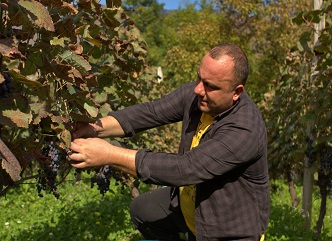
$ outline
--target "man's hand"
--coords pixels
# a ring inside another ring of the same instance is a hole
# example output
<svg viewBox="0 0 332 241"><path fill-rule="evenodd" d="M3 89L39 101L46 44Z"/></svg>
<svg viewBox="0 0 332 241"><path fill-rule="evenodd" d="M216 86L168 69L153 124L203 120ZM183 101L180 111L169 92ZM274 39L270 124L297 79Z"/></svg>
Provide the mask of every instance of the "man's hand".
<svg viewBox="0 0 332 241"><path fill-rule="evenodd" d="M71 165L76 168L84 168L97 166L110 165L123 171L133 176L137 176L135 163L135 159L137 150L133 150L115 146L102 139L98 138L89 138L85 139L79 138L71 142L70 151L68 155L71 160Z"/></svg>
<svg viewBox="0 0 332 241"><path fill-rule="evenodd" d="M93 138L83 139L79 138L74 140L71 144L70 148L71 152L68 154L71 160L71 165L77 168L84 168L89 167L100 166L109 164L110 156L110 150L112 146L111 144L104 140L99 138Z"/></svg>

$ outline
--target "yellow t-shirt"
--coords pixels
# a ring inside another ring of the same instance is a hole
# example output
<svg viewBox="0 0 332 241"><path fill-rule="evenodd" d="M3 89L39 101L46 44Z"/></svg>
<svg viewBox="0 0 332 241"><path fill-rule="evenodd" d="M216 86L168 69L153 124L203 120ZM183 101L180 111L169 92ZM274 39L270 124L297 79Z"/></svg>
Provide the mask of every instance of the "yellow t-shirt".
<svg viewBox="0 0 332 241"><path fill-rule="evenodd" d="M191 231L192 233L196 235L195 226L195 209L196 189L196 185L190 185L188 186L180 187L180 202L181 210L184 216L186 224ZM191 149L197 146L202 136L208 128L213 122L213 117L207 114L203 113L202 115L191 144Z"/></svg>

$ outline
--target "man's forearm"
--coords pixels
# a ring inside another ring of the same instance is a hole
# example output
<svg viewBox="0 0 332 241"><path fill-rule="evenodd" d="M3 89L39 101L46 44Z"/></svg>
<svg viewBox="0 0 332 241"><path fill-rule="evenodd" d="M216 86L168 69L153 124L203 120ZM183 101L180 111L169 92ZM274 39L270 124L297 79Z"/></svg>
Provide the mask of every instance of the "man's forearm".
<svg viewBox="0 0 332 241"><path fill-rule="evenodd" d="M115 146L112 146L110 150L109 159L109 164L116 168L129 174L134 177L137 177L135 161L137 150L133 150Z"/></svg>
<svg viewBox="0 0 332 241"><path fill-rule="evenodd" d="M110 116L105 116L107 117L103 117L96 121L96 122L94 125L95 130L97 135L97 137L103 138L108 137L122 137L125 135L124 131L119 123L114 117Z"/></svg>

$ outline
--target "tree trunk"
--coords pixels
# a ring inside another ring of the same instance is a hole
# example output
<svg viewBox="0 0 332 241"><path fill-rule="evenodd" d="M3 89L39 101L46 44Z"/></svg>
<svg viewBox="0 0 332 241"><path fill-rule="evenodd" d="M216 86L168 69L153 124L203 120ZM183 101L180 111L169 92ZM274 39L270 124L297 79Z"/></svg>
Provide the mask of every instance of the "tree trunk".
<svg viewBox="0 0 332 241"><path fill-rule="evenodd" d="M297 207L300 202L300 198L298 198L295 190L294 183L291 173L292 172L288 172L287 175L287 179L288 183L289 191L291 197L292 203L292 207L295 208Z"/></svg>
<svg viewBox="0 0 332 241"><path fill-rule="evenodd" d="M302 207L302 215L304 219L304 227L308 232L311 228L311 223L312 201L312 197L313 183L314 177L313 173L309 167L309 161L307 157L306 156L303 180L303 188Z"/></svg>
<svg viewBox="0 0 332 241"><path fill-rule="evenodd" d="M328 192L329 194L328 188L326 184L326 182L328 179L329 178L325 175L321 173L320 173L318 177L318 185L320 189L321 201L320 208L319 217L316 223L316 226L314 232L314 240L318 240L320 236L322 227L324 223L324 220L326 212L326 207Z"/></svg>
<svg viewBox="0 0 332 241"><path fill-rule="evenodd" d="M302 214L304 218L304 225L305 229L309 231L311 227L311 212L313 183L314 179L313 174L318 170L310 165L310 159L306 156L304 163L303 189L302 206ZM318 44L318 41L320 33L325 27L325 18L322 18L320 22L314 24L314 38L313 42L314 46ZM313 77L316 73L317 60L317 56L312 57L312 67L311 65L312 72L310 78L310 88L312 88ZM314 141L312 134L313 126L314 128L314 123L308 122L307 127L306 134L309 142ZM314 0L314 10L320 10L322 5L323 0ZM309 100L309 106L313 105L314 100Z"/></svg>
<svg viewBox="0 0 332 241"><path fill-rule="evenodd" d="M301 201L299 197L298 199L296 192L295 193L294 183L295 182L291 181L289 183L288 181L289 190L292 200L292 207L295 208L299 205L300 201Z"/></svg>

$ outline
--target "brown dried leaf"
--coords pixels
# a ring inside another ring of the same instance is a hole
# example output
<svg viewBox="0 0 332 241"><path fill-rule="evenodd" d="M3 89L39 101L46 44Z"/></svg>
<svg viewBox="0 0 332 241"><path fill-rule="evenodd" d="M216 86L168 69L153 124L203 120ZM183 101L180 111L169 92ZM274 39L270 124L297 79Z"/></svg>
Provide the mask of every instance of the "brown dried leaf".
<svg viewBox="0 0 332 241"><path fill-rule="evenodd" d="M45 102L41 103L31 103L30 106L32 113L34 113L33 125L34 124L39 124L42 118L45 118L50 115L49 114L46 109L46 103Z"/></svg>
<svg viewBox="0 0 332 241"><path fill-rule="evenodd" d="M19 127L28 128L29 124L32 119L32 117L31 113L24 113L20 111L12 110L4 110L2 113L3 116L8 118L9 119L14 123L15 123L17 127Z"/></svg>
<svg viewBox="0 0 332 241"><path fill-rule="evenodd" d="M5 3L0 3L0 8L1 8L6 11L7 9L8 11L8 5Z"/></svg>
<svg viewBox="0 0 332 241"><path fill-rule="evenodd" d="M40 28L45 28L46 30L54 32L55 31L53 22L51 17L48 11L44 5L36 1L32 0L19 0L19 5L23 7L27 11L27 15L30 17L31 21L34 21L34 24Z"/></svg>
<svg viewBox="0 0 332 241"><path fill-rule="evenodd" d="M65 2L63 2L63 7L67 9L69 9L70 12L76 14L78 13L78 11L72 4Z"/></svg>
<svg viewBox="0 0 332 241"><path fill-rule="evenodd" d="M71 134L69 130L65 129L59 134L60 139L64 142L65 146L65 147L69 147L71 143Z"/></svg>
<svg viewBox="0 0 332 241"><path fill-rule="evenodd" d="M69 122L68 118L65 117L52 115L51 118L52 121L58 124L68 123Z"/></svg>
<svg viewBox="0 0 332 241"><path fill-rule="evenodd" d="M0 39L0 51L1 55L10 57L14 55L18 55L18 56L22 57L22 56L19 50L15 47L14 48L15 43L14 40L10 39Z"/></svg>
<svg viewBox="0 0 332 241"><path fill-rule="evenodd" d="M1 166L9 175L14 182L19 180L21 179L20 174L21 168L20 164L16 158L10 150L6 145L0 138L0 157L2 157Z"/></svg>

